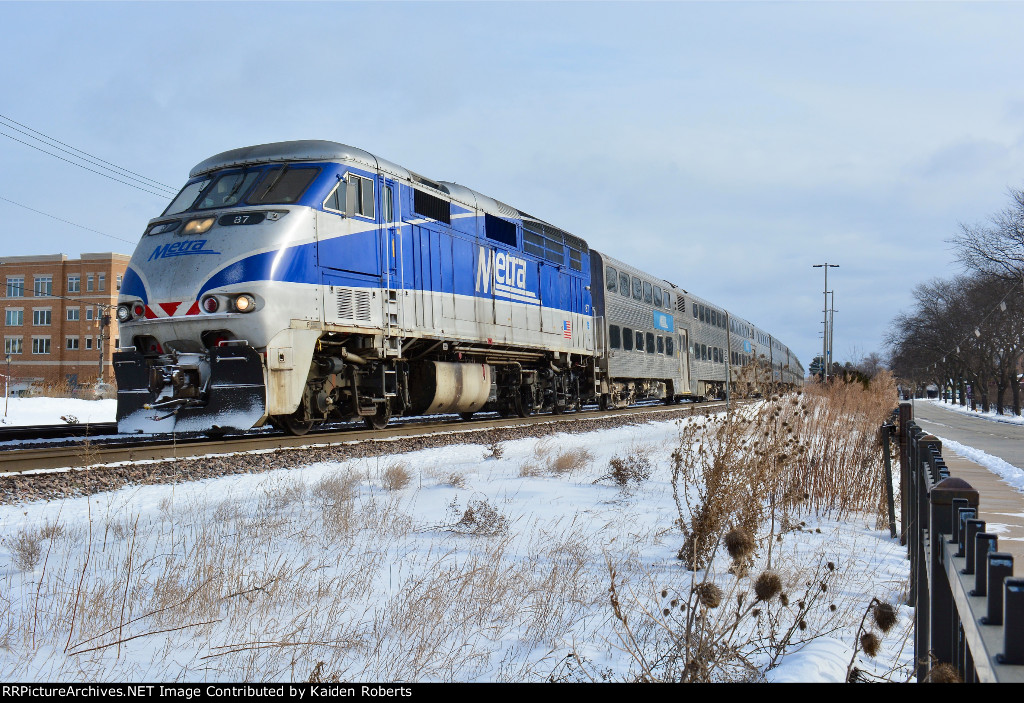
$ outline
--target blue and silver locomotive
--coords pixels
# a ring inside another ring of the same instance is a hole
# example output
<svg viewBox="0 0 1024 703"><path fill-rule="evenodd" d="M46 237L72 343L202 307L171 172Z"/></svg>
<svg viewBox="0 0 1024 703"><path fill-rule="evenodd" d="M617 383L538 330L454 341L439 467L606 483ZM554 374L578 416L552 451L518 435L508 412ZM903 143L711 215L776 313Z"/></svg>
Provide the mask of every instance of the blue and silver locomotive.
<svg viewBox="0 0 1024 703"><path fill-rule="evenodd" d="M121 432L206 431L249 428L267 423L299 435L320 421L362 417L370 427L383 427L392 415L457 413L465 417L484 409L523 416L540 411L562 412L592 401L609 408L652 397L671 401L721 391L728 377L725 366L707 369L714 378L695 378L694 350L702 348L687 314L687 292L589 249L584 240L514 208L455 183L434 181L359 149L328 141L296 141L233 149L201 162L167 210L148 224L124 277L117 312L123 345L114 362L118 386L118 423ZM786 350L778 369L796 383L799 364ZM620 317L630 322L627 348Z"/></svg>

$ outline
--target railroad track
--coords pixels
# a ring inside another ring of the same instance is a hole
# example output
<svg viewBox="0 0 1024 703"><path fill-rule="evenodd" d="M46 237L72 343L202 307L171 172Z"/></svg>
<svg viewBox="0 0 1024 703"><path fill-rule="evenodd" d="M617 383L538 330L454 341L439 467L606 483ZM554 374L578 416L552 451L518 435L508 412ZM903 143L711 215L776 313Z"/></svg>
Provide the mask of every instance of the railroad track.
<svg viewBox="0 0 1024 703"><path fill-rule="evenodd" d="M467 433L494 428L513 428L548 423L571 423L576 420L648 414L678 413L689 409L693 413L724 408L725 402L717 401L703 404L634 406L626 409L606 411L594 410L558 415L545 414L521 418L500 418L463 421L438 421L432 418L427 421L396 423L382 430L368 430L353 426L325 429L299 437L276 433L230 435L217 439L201 436L135 439L125 436L68 442L55 446L3 449L0 453L0 474L12 474L51 469L71 469L113 464L181 459L255 451L270 451L404 437L425 436L446 433Z"/></svg>

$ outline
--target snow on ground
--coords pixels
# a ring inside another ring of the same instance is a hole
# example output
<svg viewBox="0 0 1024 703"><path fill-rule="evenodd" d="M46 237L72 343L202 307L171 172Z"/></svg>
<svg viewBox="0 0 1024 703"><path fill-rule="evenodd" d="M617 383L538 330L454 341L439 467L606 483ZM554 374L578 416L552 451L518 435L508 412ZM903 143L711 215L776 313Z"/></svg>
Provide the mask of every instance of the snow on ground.
<svg viewBox="0 0 1024 703"><path fill-rule="evenodd" d="M75 419L80 423L104 423L116 421L116 399L92 400L65 398L33 397L29 398L11 397L5 400L6 412L0 419L0 426L23 426L57 424L67 422L64 418Z"/></svg>
<svg viewBox="0 0 1024 703"><path fill-rule="evenodd" d="M466 681L623 680L638 675L643 657L655 660L686 616L667 600L687 597L693 584L708 579L720 585L726 597L717 617L730 618L728 607L751 585L728 574L725 554L706 572L688 573L675 557L681 543L670 477L670 453L678 443L678 422L667 421L581 434L503 442L499 458L482 445L460 444L403 454L390 460L362 459L172 485L137 486L85 498L0 507L0 621L0 678L6 681L305 681L320 661L322 674L347 680ZM905 551L867 516L843 523L807 514L773 546L773 569L781 575L791 603L770 605L743 626L762 633L775 621L792 630L788 652L764 678L775 681L842 681L846 673L861 616L871 596L895 605L901 619L874 661L859 655L857 667L903 681L911 656ZM612 457L648 456L654 469L651 479L623 490L606 478ZM581 466L558 471L556 458L573 451L590 453ZM614 617L609 599L610 569L629 631ZM812 602L805 631L791 616L798 600ZM768 651L751 654L761 671L772 663ZM36 540L35 562L25 564L26 543ZM751 576L764 568L763 548Z"/></svg>
<svg viewBox="0 0 1024 703"><path fill-rule="evenodd" d="M982 412L979 404L977 410L971 410L970 406L962 406L957 403L947 402L940 399L921 399L920 402L928 402L939 406L947 410L994 422L999 422L1007 424L1024 424L1024 417L1013 415L1011 409L1007 408L1005 414L1000 415L995 412L994 407L987 412Z"/></svg>

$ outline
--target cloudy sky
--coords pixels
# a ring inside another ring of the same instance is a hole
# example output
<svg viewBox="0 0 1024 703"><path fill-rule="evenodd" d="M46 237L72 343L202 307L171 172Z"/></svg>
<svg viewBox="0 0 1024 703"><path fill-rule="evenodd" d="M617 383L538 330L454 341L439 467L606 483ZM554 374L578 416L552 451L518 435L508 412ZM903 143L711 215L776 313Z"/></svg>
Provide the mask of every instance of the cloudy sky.
<svg viewBox="0 0 1024 703"><path fill-rule="evenodd" d="M947 242L961 222L976 223L1007 204L1006 189L1024 187L1024 41L1024 3L525 3L274 3L22 3L0 2L0 116L0 216L3 220L0 255L131 251L147 220L161 212L169 198L138 190L54 158L17 141L10 120L177 190L197 162L232 147L294 139L326 139L357 146L430 177L459 182L558 225L603 250L723 305L781 337L807 365L821 347L823 274L811 265L830 262L829 288L835 291L835 354L840 361L879 350L890 319L906 305L914 283L958 271Z"/></svg>

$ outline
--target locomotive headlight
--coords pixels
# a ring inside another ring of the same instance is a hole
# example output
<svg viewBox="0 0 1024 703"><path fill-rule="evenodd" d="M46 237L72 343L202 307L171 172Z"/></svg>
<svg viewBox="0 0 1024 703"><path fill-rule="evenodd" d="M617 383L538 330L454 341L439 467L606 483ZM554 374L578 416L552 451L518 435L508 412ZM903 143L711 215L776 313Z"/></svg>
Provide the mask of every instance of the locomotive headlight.
<svg viewBox="0 0 1024 703"><path fill-rule="evenodd" d="M202 234L208 231L217 219L209 216L208 218L194 219L188 222L183 229L182 234L187 236L188 235Z"/></svg>
<svg viewBox="0 0 1024 703"><path fill-rule="evenodd" d="M219 308L219 303L218 299L214 296L209 296L203 300L202 305L203 309L208 313L212 313L216 312Z"/></svg>
<svg viewBox="0 0 1024 703"><path fill-rule="evenodd" d="M119 305L116 312L116 316L119 322L123 323L129 320L131 316L131 311L130 306L126 305Z"/></svg>
<svg viewBox="0 0 1024 703"><path fill-rule="evenodd" d="M233 302L235 310L242 313L251 312L255 307L255 300L251 295L245 294L236 296Z"/></svg>

